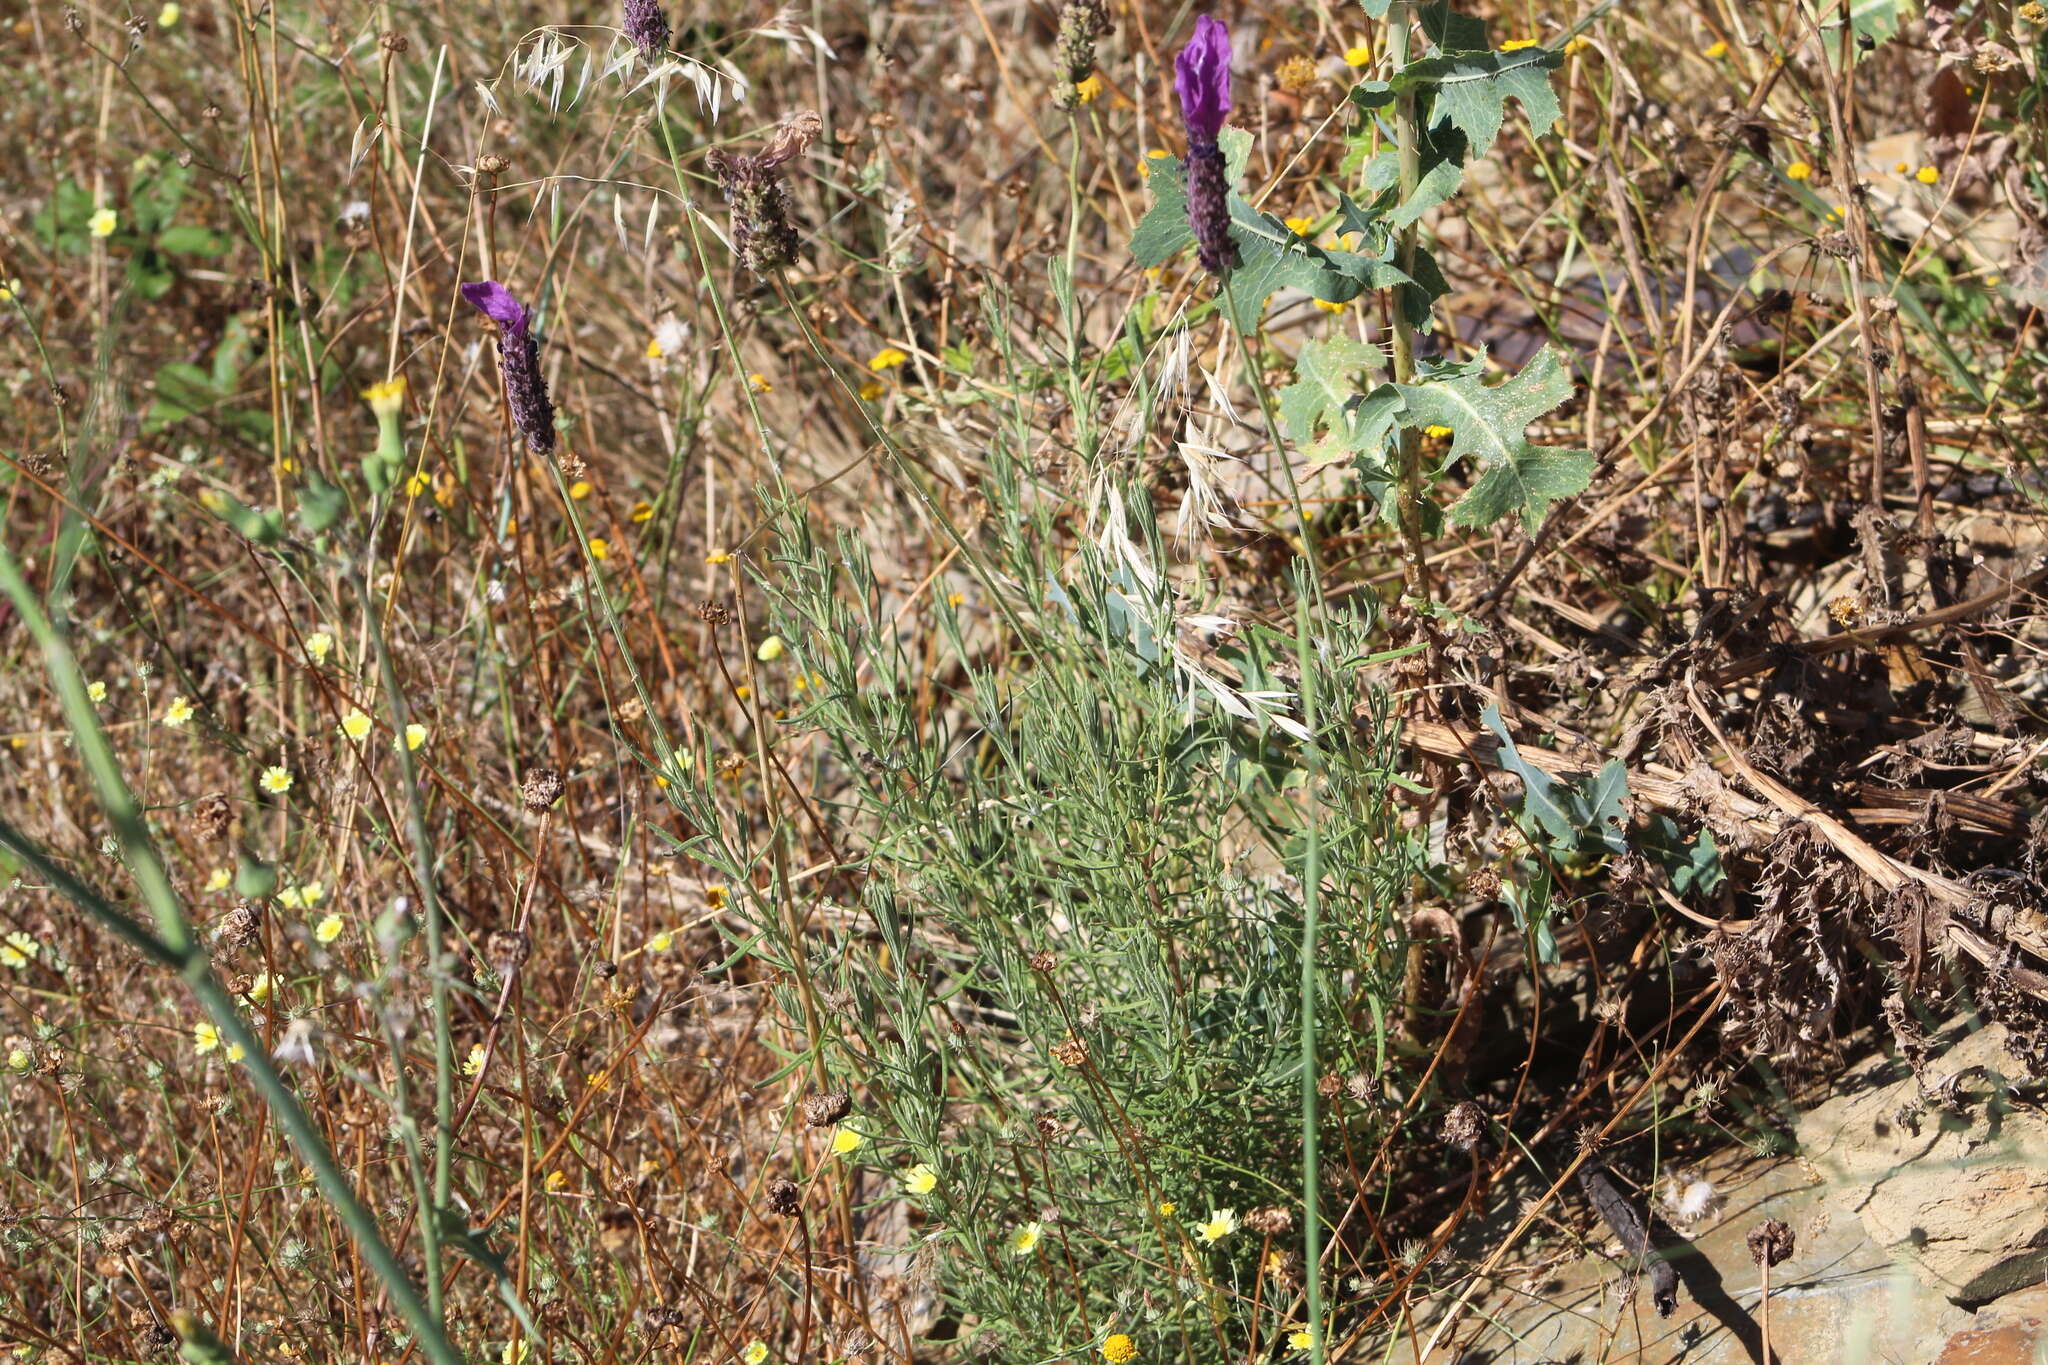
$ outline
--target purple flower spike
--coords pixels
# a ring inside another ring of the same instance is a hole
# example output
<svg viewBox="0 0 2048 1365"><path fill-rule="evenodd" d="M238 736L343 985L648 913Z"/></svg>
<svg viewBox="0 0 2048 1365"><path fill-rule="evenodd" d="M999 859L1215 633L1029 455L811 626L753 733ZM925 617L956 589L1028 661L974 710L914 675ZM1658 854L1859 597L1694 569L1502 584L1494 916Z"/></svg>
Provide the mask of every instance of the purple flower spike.
<svg viewBox="0 0 2048 1365"><path fill-rule="evenodd" d="M550 453L555 445L554 411L540 366L537 341L529 331L530 313L503 285L495 281L462 284L462 295L499 325L498 354L507 406L514 425L518 427L530 452L543 455Z"/></svg>
<svg viewBox="0 0 2048 1365"><path fill-rule="evenodd" d="M1231 49L1226 25L1205 14L1197 19L1194 36L1177 56L1175 86L1191 150L1214 147L1232 103L1230 91Z"/></svg>
<svg viewBox="0 0 2048 1365"><path fill-rule="evenodd" d="M529 313L500 282L487 280L475 283L465 283L460 287L464 298L496 322L505 334L522 336L526 334L529 320Z"/></svg>

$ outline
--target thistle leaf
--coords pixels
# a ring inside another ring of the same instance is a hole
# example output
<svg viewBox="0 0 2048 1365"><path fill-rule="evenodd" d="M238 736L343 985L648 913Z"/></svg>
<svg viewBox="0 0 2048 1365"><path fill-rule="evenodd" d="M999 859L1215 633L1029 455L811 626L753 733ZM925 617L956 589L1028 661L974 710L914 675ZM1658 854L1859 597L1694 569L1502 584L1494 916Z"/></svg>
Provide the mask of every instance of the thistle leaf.
<svg viewBox="0 0 2048 1365"><path fill-rule="evenodd" d="M1295 381L1277 392L1278 404L1285 433L1318 465L1340 461L1383 440L1396 405L1381 403L1375 413L1362 414L1365 404L1353 374L1385 368L1387 362L1383 350L1348 336L1339 335L1311 342L1303 348L1295 367ZM1361 423L1360 417L1378 418L1377 423ZM1368 424L1378 426L1378 433L1362 429Z"/></svg>
<svg viewBox="0 0 2048 1365"><path fill-rule="evenodd" d="M1595 461L1589 450L1536 446L1525 438L1528 425L1572 396L1573 385L1554 349L1547 346L1513 376L1491 387L1482 381L1478 364L1456 368L1420 384L1395 385L1403 398L1405 426L1445 426L1453 432L1450 459L1470 458L1479 471L1478 478L1448 513L1450 524L1472 527L1489 526L1514 512L1532 533L1551 504L1582 491L1590 481Z"/></svg>
<svg viewBox="0 0 2048 1365"><path fill-rule="evenodd" d="M1532 46L1511 52L1486 51L1434 57L1414 62L1395 75L1389 87L1395 92L1410 88L1432 90L1428 126L1434 130L1447 123L1467 137L1470 158L1485 157L1500 132L1510 97L1521 101L1538 135L1550 132L1562 114L1548 73L1563 62L1560 50Z"/></svg>

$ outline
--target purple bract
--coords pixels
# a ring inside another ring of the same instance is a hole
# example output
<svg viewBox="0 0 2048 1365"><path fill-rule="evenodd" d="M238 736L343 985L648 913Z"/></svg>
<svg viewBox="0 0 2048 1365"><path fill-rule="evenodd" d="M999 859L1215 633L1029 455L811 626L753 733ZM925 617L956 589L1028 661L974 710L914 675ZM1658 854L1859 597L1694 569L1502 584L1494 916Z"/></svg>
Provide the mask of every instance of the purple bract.
<svg viewBox="0 0 2048 1365"><path fill-rule="evenodd" d="M1176 58L1175 86L1191 148L1213 147L1232 106L1230 90L1231 49L1226 25L1206 14L1198 18L1194 35Z"/></svg>

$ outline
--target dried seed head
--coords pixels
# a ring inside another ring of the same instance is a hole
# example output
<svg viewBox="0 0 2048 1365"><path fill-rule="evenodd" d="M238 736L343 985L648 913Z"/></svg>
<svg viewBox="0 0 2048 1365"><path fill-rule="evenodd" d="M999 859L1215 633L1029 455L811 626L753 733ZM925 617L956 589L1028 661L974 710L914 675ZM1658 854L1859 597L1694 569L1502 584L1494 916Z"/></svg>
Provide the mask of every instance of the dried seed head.
<svg viewBox="0 0 2048 1365"><path fill-rule="evenodd" d="M1263 1206L1247 1210L1242 1219L1243 1225L1252 1231L1268 1237L1279 1236L1289 1232L1294 1224L1290 1210L1280 1206Z"/></svg>
<svg viewBox="0 0 2048 1365"><path fill-rule="evenodd" d="M1492 867L1483 867L1473 872L1467 880L1467 890L1480 901L1493 901L1499 897L1502 884L1499 872Z"/></svg>
<svg viewBox="0 0 2048 1365"><path fill-rule="evenodd" d="M212 842L224 842L229 838L233 821L233 811L227 795L222 792L213 792L200 799L191 809L191 827L201 837Z"/></svg>
<svg viewBox="0 0 2048 1365"><path fill-rule="evenodd" d="M1051 1049L1054 1059L1067 1068L1080 1068L1087 1063L1089 1054L1085 1042L1076 1035L1070 1033Z"/></svg>
<svg viewBox="0 0 2048 1365"><path fill-rule="evenodd" d="M564 789L563 779L559 771L551 767L539 766L527 770L522 779L521 792L522 804L527 811L537 814L546 811L561 797Z"/></svg>
<svg viewBox="0 0 2048 1365"><path fill-rule="evenodd" d="M530 951L530 941L527 935L517 930L493 930L486 940L487 955L491 966L502 975L511 975L526 961Z"/></svg>
<svg viewBox="0 0 2048 1365"><path fill-rule="evenodd" d="M1055 955L1047 950L1038 950L1028 955L1027 961L1032 970L1042 973L1048 973L1052 971L1056 961Z"/></svg>
<svg viewBox="0 0 2048 1365"><path fill-rule="evenodd" d="M739 265L759 278L795 264L799 240L793 220L793 205L780 168L802 154L819 134L823 121L817 113L804 109L785 118L762 153L752 156L715 151L707 158L718 177L721 190L731 210L732 237Z"/></svg>
<svg viewBox="0 0 2048 1365"><path fill-rule="evenodd" d="M1038 1115L1033 1122L1035 1130L1041 1142L1050 1143L1057 1140L1065 1134L1065 1126L1057 1117L1050 1115Z"/></svg>
<svg viewBox="0 0 2048 1365"><path fill-rule="evenodd" d="M777 1178L769 1183L765 1192L764 1204L769 1213L782 1217L797 1217L801 1211L801 1194L798 1186L792 1181L785 1178Z"/></svg>
<svg viewBox="0 0 2048 1365"><path fill-rule="evenodd" d="M1760 1266L1776 1266L1794 1255L1795 1241L1792 1229L1786 1223L1773 1219L1765 1219L1748 1234L1746 1241L1754 1262Z"/></svg>
<svg viewBox="0 0 2048 1365"><path fill-rule="evenodd" d="M1294 95L1303 94L1314 86L1318 79L1316 64L1305 56L1297 54L1283 61L1275 71L1276 82L1284 92Z"/></svg>
<svg viewBox="0 0 2048 1365"><path fill-rule="evenodd" d="M216 942L228 948L239 950L248 948L260 935L264 913L261 906L252 900L243 899L223 917L215 934Z"/></svg>
<svg viewBox="0 0 2048 1365"><path fill-rule="evenodd" d="M811 1093L802 1101L802 1110L806 1123L813 1127L826 1127L838 1122L851 1112L850 1095L844 1089Z"/></svg>
<svg viewBox="0 0 2048 1365"><path fill-rule="evenodd" d="M1440 1131L1441 1139L1448 1145L1469 1153L1475 1147L1485 1130L1485 1116L1477 1104L1469 1100L1458 1102L1446 1115Z"/></svg>

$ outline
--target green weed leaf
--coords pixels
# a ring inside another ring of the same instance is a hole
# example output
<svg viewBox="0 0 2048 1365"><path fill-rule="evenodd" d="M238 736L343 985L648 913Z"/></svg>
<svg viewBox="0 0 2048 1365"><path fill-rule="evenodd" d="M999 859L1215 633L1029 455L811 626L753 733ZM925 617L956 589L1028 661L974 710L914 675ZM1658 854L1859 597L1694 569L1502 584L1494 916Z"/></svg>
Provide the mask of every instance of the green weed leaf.
<svg viewBox="0 0 2048 1365"><path fill-rule="evenodd" d="M1590 481L1595 461L1589 450L1535 446L1525 436L1528 425L1572 396L1573 385L1554 349L1547 346L1514 376L1488 387L1475 364L1422 383L1397 386L1404 404L1403 422L1409 426L1441 425L1453 431L1450 459L1470 458L1479 471L1476 481L1449 511L1451 525L1486 527L1517 513L1532 533L1552 503L1583 491Z"/></svg>

